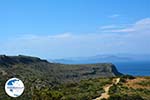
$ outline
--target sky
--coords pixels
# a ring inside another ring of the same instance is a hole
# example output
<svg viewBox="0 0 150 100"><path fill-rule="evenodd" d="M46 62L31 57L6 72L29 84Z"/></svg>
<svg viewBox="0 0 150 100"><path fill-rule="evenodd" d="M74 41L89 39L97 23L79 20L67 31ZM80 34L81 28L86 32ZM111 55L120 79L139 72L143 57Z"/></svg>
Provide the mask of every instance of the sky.
<svg viewBox="0 0 150 100"><path fill-rule="evenodd" d="M20 55L18 54L35 56L45 58L50 58L52 59L70 57L76 57L93 56L101 54L150 54L150 0L1 0L0 3L0 54L13 55Z"/></svg>

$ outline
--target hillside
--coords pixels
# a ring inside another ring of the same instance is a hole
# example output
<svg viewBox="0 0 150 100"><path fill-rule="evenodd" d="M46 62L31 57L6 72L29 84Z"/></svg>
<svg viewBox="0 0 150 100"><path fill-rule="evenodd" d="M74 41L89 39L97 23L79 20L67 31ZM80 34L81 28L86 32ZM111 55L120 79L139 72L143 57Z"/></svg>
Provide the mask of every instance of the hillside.
<svg viewBox="0 0 150 100"><path fill-rule="evenodd" d="M7 77L7 78L14 77L19 77L23 79L26 78L31 78L35 77L39 78L43 78L43 76L52 81L56 81L60 82L68 80L78 80L86 78L105 77L110 77L120 75L120 74L117 70L114 65L109 63L91 64L73 65L69 65L54 63L49 63L48 61L40 59L40 58L24 56L21 55L17 56L7 56L4 55L0 56L0 71L1 75Z"/></svg>
<svg viewBox="0 0 150 100"><path fill-rule="evenodd" d="M106 99L111 100L149 100L150 89L149 86L150 78L148 77L137 77L137 78L130 76L122 76L122 74L118 72L114 65L112 64L106 63L92 64L70 65L54 63L51 63L45 60L36 57L22 56L23 55L17 56L8 56L2 55L0 58L0 100L93 100L91 99L99 100L103 99L104 100ZM15 77L19 78L23 81L25 86L25 90L21 97L16 98L12 98L6 95L4 88L5 83L10 77Z"/></svg>
<svg viewBox="0 0 150 100"><path fill-rule="evenodd" d="M110 63L106 63L88 64L75 65L67 64L51 63L45 60L39 59L41 58L25 56L21 55L17 56L11 56L1 55L0 58L0 89L4 91L1 91L0 94L0 99L4 98L8 98L3 89L6 81L10 78L12 77L16 77L21 79L24 83L26 88L23 96L21 96L21 99L25 99L26 100L27 98L31 99L34 89L39 90L43 89L44 88L50 88L58 86L61 84L74 82L78 82L84 79L92 79L100 77L112 77L117 76L122 74L120 73L119 73L114 65ZM31 92L32 90L32 94Z"/></svg>

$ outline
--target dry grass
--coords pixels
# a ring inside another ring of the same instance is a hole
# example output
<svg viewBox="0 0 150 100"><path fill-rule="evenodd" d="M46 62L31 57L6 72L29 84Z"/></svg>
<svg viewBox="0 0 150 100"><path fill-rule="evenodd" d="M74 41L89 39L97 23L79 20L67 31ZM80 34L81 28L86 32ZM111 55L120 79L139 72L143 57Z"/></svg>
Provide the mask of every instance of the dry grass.
<svg viewBox="0 0 150 100"><path fill-rule="evenodd" d="M132 80L127 80L127 83L126 81L125 86L129 87L130 88L136 89L140 88L144 89L147 88L145 89L150 89L150 84L147 84L150 83L150 77L138 77ZM148 85L144 84L144 83L148 83L146 84Z"/></svg>

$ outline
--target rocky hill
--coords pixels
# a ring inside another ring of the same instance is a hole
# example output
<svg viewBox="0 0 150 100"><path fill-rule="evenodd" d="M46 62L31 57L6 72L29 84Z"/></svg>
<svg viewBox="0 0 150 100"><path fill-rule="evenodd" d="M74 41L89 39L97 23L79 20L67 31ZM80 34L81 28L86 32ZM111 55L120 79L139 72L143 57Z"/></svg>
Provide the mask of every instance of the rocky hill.
<svg viewBox="0 0 150 100"><path fill-rule="evenodd" d="M113 64L108 63L90 64L74 65L70 65L54 63L51 63L47 61L36 57L22 56L23 55L15 56L11 56L1 55L0 58L0 72L2 76L13 77L19 77L23 78L32 77L37 77L41 78L46 76L47 78L55 81L75 80L77 80L85 78L105 77L110 77L120 75L120 74L117 70Z"/></svg>
<svg viewBox="0 0 150 100"><path fill-rule="evenodd" d="M74 65L54 63L51 63L45 60L39 59L41 58L25 56L21 55L17 56L11 56L1 55L0 58L0 89L2 89L3 90L5 83L8 79L12 77L16 77L20 79L24 82L26 88L25 93L23 96L27 99L28 96L30 100L31 98L31 90L33 93L33 89L35 88L38 90L42 89L43 88L49 88L57 86L64 83L73 82L79 82L80 80L87 79L92 79L100 77L112 77L121 75L121 73L119 73L114 65L110 63L106 63L88 64ZM5 92L3 91L4 92L0 92L0 95L4 95L0 98L7 98ZM21 100L23 98L22 96Z"/></svg>

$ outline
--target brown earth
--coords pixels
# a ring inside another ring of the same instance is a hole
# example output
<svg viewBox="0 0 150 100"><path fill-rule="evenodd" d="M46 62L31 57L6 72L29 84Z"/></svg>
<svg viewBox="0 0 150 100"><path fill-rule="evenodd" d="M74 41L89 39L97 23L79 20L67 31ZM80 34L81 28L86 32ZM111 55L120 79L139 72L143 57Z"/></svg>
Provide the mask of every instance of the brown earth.
<svg viewBox="0 0 150 100"><path fill-rule="evenodd" d="M150 80L148 80L144 77L138 77L132 80L127 80L127 83L126 81L125 86L127 86L127 87L136 89L139 88L147 88L148 89L149 88L150 90L150 86L145 85L141 85L137 83L148 82L150 83Z"/></svg>

